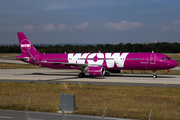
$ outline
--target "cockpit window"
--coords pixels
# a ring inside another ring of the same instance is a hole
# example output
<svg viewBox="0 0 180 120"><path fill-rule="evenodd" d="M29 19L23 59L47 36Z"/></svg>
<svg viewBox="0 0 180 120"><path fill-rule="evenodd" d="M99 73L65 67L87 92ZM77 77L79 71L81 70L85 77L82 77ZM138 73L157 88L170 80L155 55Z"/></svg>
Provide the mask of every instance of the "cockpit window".
<svg viewBox="0 0 180 120"><path fill-rule="evenodd" d="M171 58L169 57L162 57L162 60L171 60Z"/></svg>

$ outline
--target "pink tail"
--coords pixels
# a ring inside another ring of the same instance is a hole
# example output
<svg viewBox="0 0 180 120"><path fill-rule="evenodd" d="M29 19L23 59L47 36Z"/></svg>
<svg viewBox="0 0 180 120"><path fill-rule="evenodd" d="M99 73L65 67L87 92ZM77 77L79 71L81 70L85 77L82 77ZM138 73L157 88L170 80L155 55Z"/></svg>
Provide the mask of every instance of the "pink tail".
<svg viewBox="0 0 180 120"><path fill-rule="evenodd" d="M21 49L22 55L27 55L32 57L33 55L33 57L38 54L40 54L34 47L28 39L23 32L19 32L17 33L19 40L20 47Z"/></svg>

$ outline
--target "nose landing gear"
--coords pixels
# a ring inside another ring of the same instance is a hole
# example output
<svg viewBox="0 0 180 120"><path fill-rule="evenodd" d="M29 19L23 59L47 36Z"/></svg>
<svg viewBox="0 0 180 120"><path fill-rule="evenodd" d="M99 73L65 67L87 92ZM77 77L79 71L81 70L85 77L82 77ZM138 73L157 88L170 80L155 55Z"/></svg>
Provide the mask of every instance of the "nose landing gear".
<svg viewBox="0 0 180 120"><path fill-rule="evenodd" d="M157 76L155 72L157 71L155 70L153 70L153 78L157 78Z"/></svg>

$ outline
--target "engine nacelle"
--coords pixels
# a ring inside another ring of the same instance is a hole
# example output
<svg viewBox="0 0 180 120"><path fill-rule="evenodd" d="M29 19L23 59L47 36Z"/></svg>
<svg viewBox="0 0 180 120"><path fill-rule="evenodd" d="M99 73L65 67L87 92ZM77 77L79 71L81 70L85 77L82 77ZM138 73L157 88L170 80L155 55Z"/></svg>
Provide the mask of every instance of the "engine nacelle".
<svg viewBox="0 0 180 120"><path fill-rule="evenodd" d="M105 70L104 67L96 66L92 67L90 67L88 68L88 72L90 75L97 76L103 76L105 74Z"/></svg>

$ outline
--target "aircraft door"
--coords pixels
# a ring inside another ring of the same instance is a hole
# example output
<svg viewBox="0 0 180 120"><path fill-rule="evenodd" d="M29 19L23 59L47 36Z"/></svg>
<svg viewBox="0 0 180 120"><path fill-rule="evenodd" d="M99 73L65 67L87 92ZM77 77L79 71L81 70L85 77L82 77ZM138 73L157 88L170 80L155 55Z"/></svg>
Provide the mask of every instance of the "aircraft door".
<svg viewBox="0 0 180 120"><path fill-rule="evenodd" d="M36 60L32 60L36 63L35 64L40 66L42 65L38 63L39 55L36 55L34 59Z"/></svg>
<svg viewBox="0 0 180 120"><path fill-rule="evenodd" d="M151 54L150 59L150 64L156 64L156 54Z"/></svg>
<svg viewBox="0 0 180 120"><path fill-rule="evenodd" d="M36 61L38 61L39 57L39 55L36 55L35 58Z"/></svg>

